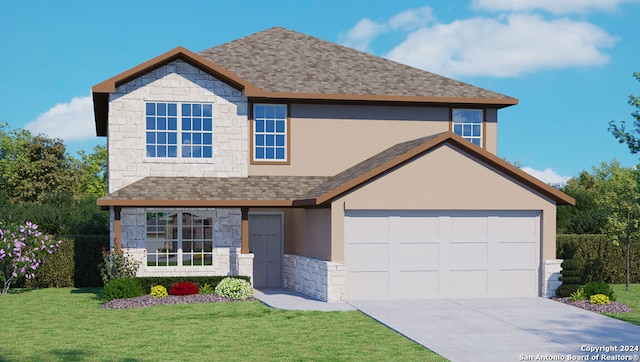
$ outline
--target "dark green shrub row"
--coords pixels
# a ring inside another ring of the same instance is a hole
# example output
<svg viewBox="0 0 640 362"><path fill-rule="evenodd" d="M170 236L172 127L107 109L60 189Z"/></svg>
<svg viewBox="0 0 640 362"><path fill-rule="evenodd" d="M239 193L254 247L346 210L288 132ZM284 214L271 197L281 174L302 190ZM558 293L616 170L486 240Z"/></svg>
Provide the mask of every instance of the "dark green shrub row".
<svg viewBox="0 0 640 362"><path fill-rule="evenodd" d="M98 266L102 261L102 247L109 248L109 236L97 235L95 236L79 236L62 238L63 242L58 251L50 255L46 258L46 262L37 269L35 277L31 279L21 279L14 285L17 287L33 287L37 288L56 287L97 287L103 285Z"/></svg>
<svg viewBox="0 0 640 362"><path fill-rule="evenodd" d="M117 278L110 281L104 285L102 292L102 299L105 301L110 301L116 299L132 298L144 295L145 294L145 290L137 279L133 278Z"/></svg>
<svg viewBox="0 0 640 362"><path fill-rule="evenodd" d="M147 294L151 292L151 287L157 285L162 285L169 289L175 284L179 282L191 282L197 284L198 286L202 286L206 283L215 288L219 284L221 280L228 276L184 276L182 277L139 277L135 278L143 287ZM242 279L250 281L250 278L246 276L232 276L235 278Z"/></svg>
<svg viewBox="0 0 640 362"><path fill-rule="evenodd" d="M581 281L582 285L592 281L598 281L613 284L625 283L626 253L624 246L615 246L608 236L600 234L557 234L557 257L560 259L573 259L578 263ZM631 262L630 279L632 283L640 283L640 243L633 243L631 246Z"/></svg>

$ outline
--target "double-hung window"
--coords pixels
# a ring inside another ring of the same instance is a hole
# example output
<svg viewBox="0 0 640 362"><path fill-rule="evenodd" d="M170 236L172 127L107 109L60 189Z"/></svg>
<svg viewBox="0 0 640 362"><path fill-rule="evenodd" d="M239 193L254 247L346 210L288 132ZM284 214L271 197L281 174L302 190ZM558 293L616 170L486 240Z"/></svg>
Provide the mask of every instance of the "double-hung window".
<svg viewBox="0 0 640 362"><path fill-rule="evenodd" d="M287 110L287 106L282 104L254 104L253 115L254 120L253 127L253 161L278 162L288 162L288 146L287 133L288 127Z"/></svg>
<svg viewBox="0 0 640 362"><path fill-rule="evenodd" d="M159 211L147 211L146 215L147 225L146 236L147 266L212 266L213 254L213 211Z"/></svg>
<svg viewBox="0 0 640 362"><path fill-rule="evenodd" d="M453 132L468 140L478 146L482 147L483 129L483 111L480 109L453 109L452 114L452 120Z"/></svg>
<svg viewBox="0 0 640 362"><path fill-rule="evenodd" d="M153 158L212 158L213 132L212 104L190 103L146 102L146 156Z"/></svg>

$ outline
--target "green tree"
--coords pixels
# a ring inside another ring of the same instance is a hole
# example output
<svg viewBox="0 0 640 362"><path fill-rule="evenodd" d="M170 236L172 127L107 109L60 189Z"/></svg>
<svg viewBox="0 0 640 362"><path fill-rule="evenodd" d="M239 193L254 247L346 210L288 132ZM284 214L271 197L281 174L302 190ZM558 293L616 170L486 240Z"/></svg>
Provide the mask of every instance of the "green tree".
<svg viewBox="0 0 640 362"><path fill-rule="evenodd" d="M52 139L44 135L33 136L28 130L10 130L6 124L0 124L0 174L3 193L14 203L40 202L50 193L73 191L78 182L79 172L72 159L66 152L66 147L61 139Z"/></svg>
<svg viewBox="0 0 640 362"><path fill-rule="evenodd" d="M636 96L631 94L628 100L628 104L635 107L635 111L630 114L634 119L633 124L633 128L631 131L627 130L625 121L621 121L619 124L613 120L609 122L609 130L620 143L626 143L631 153L634 154L640 152L640 96ZM640 81L640 72L634 72L633 77L638 81Z"/></svg>
<svg viewBox="0 0 640 362"><path fill-rule="evenodd" d="M78 192L86 197L95 198L99 198L107 194L107 149L106 145L98 145L93 148L93 152L87 153L83 150L79 151L80 160L78 162L78 167L80 171L80 176L78 186Z"/></svg>
<svg viewBox="0 0 640 362"><path fill-rule="evenodd" d="M599 182L594 175L586 171L582 171L578 176L570 179L560 190L576 199L576 206L559 206L557 209L557 231L561 234L600 234L605 226L607 221L607 212L596 201L596 197L598 193Z"/></svg>
<svg viewBox="0 0 640 362"><path fill-rule="evenodd" d="M598 191L596 201L607 213L608 217L603 232L613 238L614 243L626 247L626 290L629 291L630 277L630 245L640 239L640 230L639 226L640 214L640 171L636 168L624 168L615 160L608 164L604 162L600 168L594 168L595 179L599 181Z"/></svg>

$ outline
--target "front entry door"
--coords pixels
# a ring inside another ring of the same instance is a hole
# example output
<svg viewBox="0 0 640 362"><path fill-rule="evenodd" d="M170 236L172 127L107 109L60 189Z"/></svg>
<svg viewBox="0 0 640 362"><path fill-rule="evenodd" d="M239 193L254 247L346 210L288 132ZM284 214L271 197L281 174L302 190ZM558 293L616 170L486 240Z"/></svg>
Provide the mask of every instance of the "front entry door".
<svg viewBox="0 0 640 362"><path fill-rule="evenodd" d="M249 246L250 252L254 254L253 267L253 281L255 287L282 287L282 259L283 255L282 220L282 214L271 213L269 214L249 214Z"/></svg>

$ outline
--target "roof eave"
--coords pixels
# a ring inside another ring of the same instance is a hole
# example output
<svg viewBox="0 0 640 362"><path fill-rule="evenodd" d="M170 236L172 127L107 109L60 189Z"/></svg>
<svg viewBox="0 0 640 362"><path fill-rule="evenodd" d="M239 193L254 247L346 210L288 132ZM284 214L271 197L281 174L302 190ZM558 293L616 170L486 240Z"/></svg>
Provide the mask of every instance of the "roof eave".
<svg viewBox="0 0 640 362"><path fill-rule="evenodd" d="M145 199L135 200L125 199L127 200L108 198L99 198L96 203L98 206L119 207L220 207L292 207L293 200L163 200Z"/></svg>

